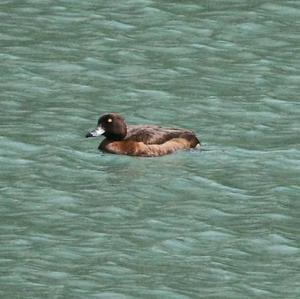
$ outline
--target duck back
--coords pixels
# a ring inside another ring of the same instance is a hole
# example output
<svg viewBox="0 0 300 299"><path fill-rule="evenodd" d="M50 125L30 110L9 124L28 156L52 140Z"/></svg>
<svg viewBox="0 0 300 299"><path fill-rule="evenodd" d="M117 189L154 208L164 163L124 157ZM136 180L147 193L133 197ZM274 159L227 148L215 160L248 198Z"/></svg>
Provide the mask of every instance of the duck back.
<svg viewBox="0 0 300 299"><path fill-rule="evenodd" d="M172 139L177 138L183 138L187 140L193 142L191 147L195 147L199 143L200 143L194 133L188 130L181 129L175 128L163 128L159 126L149 125L131 125L127 127L127 134L124 140L131 141L142 142L145 144L162 144Z"/></svg>

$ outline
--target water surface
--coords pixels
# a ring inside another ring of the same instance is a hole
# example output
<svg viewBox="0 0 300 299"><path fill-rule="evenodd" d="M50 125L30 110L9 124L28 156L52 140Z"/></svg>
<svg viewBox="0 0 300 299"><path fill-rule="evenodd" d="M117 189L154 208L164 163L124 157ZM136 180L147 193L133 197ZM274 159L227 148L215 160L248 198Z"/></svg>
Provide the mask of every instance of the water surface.
<svg viewBox="0 0 300 299"><path fill-rule="evenodd" d="M0 228L0 297L9 298L299 298L300 290L300 228L299 178L300 172L299 119L300 41L299 34L300 6L297 1L157 1L29 1L2 1L0 5L0 164ZM99 114L111 111L119 112L132 124L146 123L190 128L201 138L203 150L185 151L158 158L137 158L99 153L97 149L100 140L85 140L84 134L95 125Z"/></svg>

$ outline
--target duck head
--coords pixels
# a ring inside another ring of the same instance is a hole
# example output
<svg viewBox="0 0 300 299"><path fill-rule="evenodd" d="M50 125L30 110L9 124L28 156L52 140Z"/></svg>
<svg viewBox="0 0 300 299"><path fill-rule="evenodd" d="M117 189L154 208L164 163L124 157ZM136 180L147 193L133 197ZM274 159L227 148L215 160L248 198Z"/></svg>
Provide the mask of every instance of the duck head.
<svg viewBox="0 0 300 299"><path fill-rule="evenodd" d="M124 139L127 133L127 127L125 122L123 118L119 115L115 113L111 113L107 114L101 115L98 121L97 127L93 130L87 133L86 136L87 138L92 137L97 137L101 135L105 136L107 139L112 140L120 140Z"/></svg>

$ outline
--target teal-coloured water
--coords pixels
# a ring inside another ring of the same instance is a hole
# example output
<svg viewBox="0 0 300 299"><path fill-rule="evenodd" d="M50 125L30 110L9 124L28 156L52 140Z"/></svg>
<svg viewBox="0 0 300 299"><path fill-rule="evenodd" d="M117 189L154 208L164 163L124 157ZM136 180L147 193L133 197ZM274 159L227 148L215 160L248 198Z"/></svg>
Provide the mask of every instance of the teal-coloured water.
<svg viewBox="0 0 300 299"><path fill-rule="evenodd" d="M300 298L300 103L300 3L296 1L178 1L75 1L16 1L0 2L0 290L0 298L177 298ZM85 132L94 127L100 114L109 111L119 112L132 124L146 123L189 128L196 132L203 144L203 150L185 151L158 158L138 158L105 154L97 151L99 140L85 140Z"/></svg>

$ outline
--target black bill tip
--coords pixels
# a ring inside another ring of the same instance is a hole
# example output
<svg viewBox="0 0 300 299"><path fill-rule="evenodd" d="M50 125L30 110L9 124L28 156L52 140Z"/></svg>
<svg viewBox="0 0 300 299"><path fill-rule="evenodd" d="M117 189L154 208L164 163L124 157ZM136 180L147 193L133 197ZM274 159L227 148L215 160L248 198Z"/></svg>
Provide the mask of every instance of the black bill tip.
<svg viewBox="0 0 300 299"><path fill-rule="evenodd" d="M86 138L93 137L93 134L90 132L88 132L85 136Z"/></svg>

